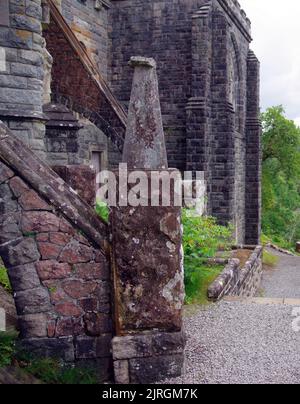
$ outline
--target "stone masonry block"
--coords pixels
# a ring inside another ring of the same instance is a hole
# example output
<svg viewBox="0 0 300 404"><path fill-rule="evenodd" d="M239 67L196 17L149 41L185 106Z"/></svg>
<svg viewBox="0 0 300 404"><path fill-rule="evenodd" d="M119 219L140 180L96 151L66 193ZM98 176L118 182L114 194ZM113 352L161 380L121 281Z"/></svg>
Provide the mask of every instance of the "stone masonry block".
<svg viewBox="0 0 300 404"><path fill-rule="evenodd" d="M30 237L25 238L20 238L13 241L0 246L0 253L4 263L8 268L25 264L31 263L39 260L40 256L37 246L34 239Z"/></svg>
<svg viewBox="0 0 300 404"><path fill-rule="evenodd" d="M19 316L19 325L22 339L23 338L40 338L47 337L47 315L40 313L36 314L32 314L21 316Z"/></svg>
<svg viewBox="0 0 300 404"><path fill-rule="evenodd" d="M164 333L151 332L143 334L118 337L114 337L112 344L113 355L114 360L120 360L166 355L181 354L184 352L186 340L183 332L169 333Z"/></svg>
<svg viewBox="0 0 300 404"><path fill-rule="evenodd" d="M38 196L36 192L31 190L25 193L20 197L19 202L22 208L26 211L41 210L50 211L52 210L51 206L44 201Z"/></svg>
<svg viewBox="0 0 300 404"><path fill-rule="evenodd" d="M2 183L13 177L14 175L13 171L10 170L5 164L0 161L0 183Z"/></svg>
<svg viewBox="0 0 300 404"><path fill-rule="evenodd" d="M37 272L34 264L30 263L32 264L27 264L14 267L10 267L8 271L11 284L14 292L18 292L26 290L30 290L36 288L40 286L40 280L37 274Z"/></svg>
<svg viewBox="0 0 300 404"><path fill-rule="evenodd" d="M22 227L23 233L38 232L57 232L59 229L60 219L55 215L49 212L25 212L22 217Z"/></svg>
<svg viewBox="0 0 300 404"><path fill-rule="evenodd" d="M0 216L0 245L17 239L23 236L22 235L19 226L21 216L20 212L11 212Z"/></svg>
<svg viewBox="0 0 300 404"><path fill-rule="evenodd" d="M46 357L62 359L66 362L74 362L75 357L74 352L73 337L65 337L63 338L33 338L22 340L18 344L20 349L38 356L44 358Z"/></svg>
<svg viewBox="0 0 300 404"><path fill-rule="evenodd" d="M176 377L181 376L183 372L184 362L184 355L181 354L177 355L154 357L133 359L129 360L129 371L130 383L135 384L143 384L154 383L168 378L172 378Z"/></svg>
<svg viewBox="0 0 300 404"><path fill-rule="evenodd" d="M39 261L36 265L37 272L41 280L58 279L62 279L66 278L70 275L72 271L72 267L68 264L64 263L58 263L57 261L53 260L48 260L44 261Z"/></svg>
<svg viewBox="0 0 300 404"><path fill-rule="evenodd" d="M16 292L15 297L15 302L18 314L20 315L27 314L33 314L51 311L50 299L48 291L44 288L40 286L32 289Z"/></svg>

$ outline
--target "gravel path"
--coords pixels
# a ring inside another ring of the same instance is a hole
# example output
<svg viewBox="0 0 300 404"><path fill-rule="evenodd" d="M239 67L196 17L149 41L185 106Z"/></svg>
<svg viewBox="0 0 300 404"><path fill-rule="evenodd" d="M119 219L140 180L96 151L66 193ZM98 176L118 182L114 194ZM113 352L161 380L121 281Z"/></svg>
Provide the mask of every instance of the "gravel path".
<svg viewBox="0 0 300 404"><path fill-rule="evenodd" d="M267 297L278 298L295 298L300 299L300 257L295 257L281 254L273 251L275 250L269 250L273 255L277 255L279 257L279 261L275 269L266 270L263 275L262 288L263 296Z"/></svg>
<svg viewBox="0 0 300 404"><path fill-rule="evenodd" d="M163 382L169 384L183 383L206 384L300 384L300 331L296 332L292 326L295 319L293 312L298 306L279 304L262 304L246 302L223 302L205 307L200 306L192 308L194 312L185 318L185 327L188 339L186 353L186 369L183 377ZM265 274L263 284L265 291L265 297L275 297L300 298L300 257L280 256L280 261L276 270Z"/></svg>

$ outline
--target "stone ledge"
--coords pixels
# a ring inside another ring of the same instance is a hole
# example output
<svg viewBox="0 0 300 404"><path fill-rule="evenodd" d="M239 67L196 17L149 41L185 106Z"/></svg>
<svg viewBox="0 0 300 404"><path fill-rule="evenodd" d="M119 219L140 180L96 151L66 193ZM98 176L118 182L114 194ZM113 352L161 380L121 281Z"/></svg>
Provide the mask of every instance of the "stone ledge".
<svg viewBox="0 0 300 404"><path fill-rule="evenodd" d="M243 268L239 268L240 262L238 259L230 259L220 276L211 284L208 290L208 298L214 301L218 301L227 296L231 296L250 297L254 296L260 284L262 269L262 259L263 246L251 246L252 253Z"/></svg>

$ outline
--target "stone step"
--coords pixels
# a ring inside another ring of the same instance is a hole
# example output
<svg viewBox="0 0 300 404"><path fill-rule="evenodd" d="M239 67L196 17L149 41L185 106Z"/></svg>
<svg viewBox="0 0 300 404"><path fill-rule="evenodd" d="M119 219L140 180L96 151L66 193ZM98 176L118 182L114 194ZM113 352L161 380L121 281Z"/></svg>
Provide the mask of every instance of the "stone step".
<svg viewBox="0 0 300 404"><path fill-rule="evenodd" d="M299 306L300 308L300 299L282 298L268 298L254 297L248 298L232 296L227 296L223 298L223 301L228 302L234 302L249 303L265 305L276 305L280 304L285 305Z"/></svg>

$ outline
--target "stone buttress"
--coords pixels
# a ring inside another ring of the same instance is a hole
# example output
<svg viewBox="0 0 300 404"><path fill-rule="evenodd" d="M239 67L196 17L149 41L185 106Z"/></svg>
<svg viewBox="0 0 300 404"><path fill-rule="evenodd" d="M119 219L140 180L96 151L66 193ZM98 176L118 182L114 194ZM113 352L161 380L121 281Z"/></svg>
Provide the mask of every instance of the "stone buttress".
<svg viewBox="0 0 300 404"><path fill-rule="evenodd" d="M115 315L116 337L112 340L115 377L116 383L151 383L167 377L173 377L181 374L183 366L185 341L182 332L182 309L184 297L182 254L181 209L172 203L166 207L150 205L150 195L148 195L148 206L118 206L111 209L111 220L115 306ZM155 63L153 59L131 58L131 65L135 68L123 158L123 163L127 163L129 177L137 169L145 174L149 184L151 173L173 173L168 168L161 116ZM171 182L171 200L174 195L174 183ZM125 191L135 191L129 185Z"/></svg>

